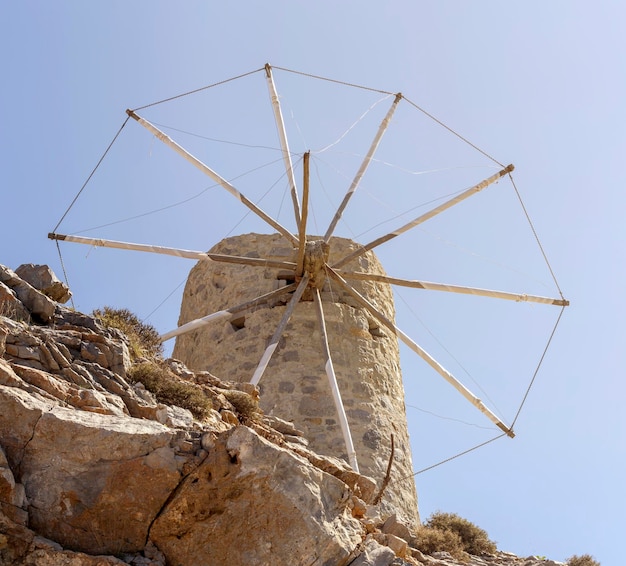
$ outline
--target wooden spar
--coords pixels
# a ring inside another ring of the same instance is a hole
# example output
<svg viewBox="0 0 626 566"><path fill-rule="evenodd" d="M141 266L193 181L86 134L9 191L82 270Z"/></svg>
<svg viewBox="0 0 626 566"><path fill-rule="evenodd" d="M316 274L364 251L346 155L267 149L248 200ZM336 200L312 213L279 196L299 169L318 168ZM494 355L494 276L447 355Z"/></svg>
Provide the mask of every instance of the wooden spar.
<svg viewBox="0 0 626 566"><path fill-rule="evenodd" d="M131 110L126 110L127 114L134 119L161 141L167 145L193 165L214 180L246 206L295 245L298 245L298 239L285 228L246 197L227 181L205 164L183 148L155 126Z"/></svg>
<svg viewBox="0 0 626 566"><path fill-rule="evenodd" d="M328 378L341 428L348 456L348 460L352 468L358 473L359 471L355 448L353 442L337 381L328 343L328 338L324 318L324 313L319 290L316 286L314 289L314 297L316 308L322 339L322 344L325 360L325 370Z"/></svg>
<svg viewBox="0 0 626 566"><path fill-rule="evenodd" d="M204 317L190 321L171 331L160 336L160 341L164 342L174 337L187 333L224 318L231 318L233 315L268 301L288 292L295 290L296 284L294 283L281 288L227 309L213 313Z"/></svg>
<svg viewBox="0 0 626 566"><path fill-rule="evenodd" d="M267 347L263 354L261 359L250 381L253 385L257 385L269 363L272 356L278 345L281 336L294 310L309 282L309 275L305 272L298 286L286 308L282 318Z"/></svg>
<svg viewBox="0 0 626 566"><path fill-rule="evenodd" d="M359 272L347 272L338 270L337 273L346 279L351 279L375 281L396 285L414 288L450 292L495 298L520 302L531 302L561 306L568 306L570 302L564 299L560 299L516 293L463 286L430 282L424 281L400 279L378 274L371 274Z"/></svg>
<svg viewBox="0 0 626 566"><path fill-rule="evenodd" d="M328 242L349 201L357 189L360 182L367 169L378 146L387 128L400 100L402 99L402 94L398 93L385 117L382 121L369 149L346 194L343 200L335 214L330 224L324 237L324 242Z"/></svg>
<svg viewBox="0 0 626 566"><path fill-rule="evenodd" d="M362 247L335 263L332 267L337 268L362 255L368 251L390 240L411 229L479 192L488 186L497 181L503 176L513 171L514 167L511 163L499 172L468 189L451 199L394 231L377 239Z"/></svg>
<svg viewBox="0 0 626 566"><path fill-rule="evenodd" d="M300 225L300 207L291 157L283 118L279 98L276 90L270 65L266 63L265 68L268 87L280 141L287 175L290 186L295 215L296 225Z"/></svg>
<svg viewBox="0 0 626 566"><path fill-rule="evenodd" d="M490 419L493 423L510 437L514 437L513 431L508 427L474 395L447 370L429 354L418 345L366 299L353 288L336 272L331 268L327 266L326 271L339 285L353 296L357 302L365 308L383 324L394 333L411 349L425 361L438 373L471 403Z"/></svg>
<svg viewBox="0 0 626 566"><path fill-rule="evenodd" d="M218 254L151 245L130 243L112 240L101 239L78 236L49 233L48 239L64 241L90 245L97 247L102 247L122 249L154 253L199 260L211 260L220 262L240 264L264 267L270 267L290 269L295 269L295 263L237 256Z"/></svg>
<svg viewBox="0 0 626 566"><path fill-rule="evenodd" d="M309 164L310 152L308 151L303 154L303 193L302 214L299 226L299 244L296 268L296 276L299 277L302 275L304 267L304 260L306 240L306 227L308 215L309 185Z"/></svg>

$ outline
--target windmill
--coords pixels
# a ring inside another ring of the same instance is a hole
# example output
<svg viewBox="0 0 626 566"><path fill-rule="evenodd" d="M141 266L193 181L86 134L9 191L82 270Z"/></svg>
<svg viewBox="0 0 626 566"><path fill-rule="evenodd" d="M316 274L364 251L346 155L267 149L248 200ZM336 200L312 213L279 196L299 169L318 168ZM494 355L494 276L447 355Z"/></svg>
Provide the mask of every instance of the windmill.
<svg viewBox="0 0 626 566"><path fill-rule="evenodd" d="M297 180L286 128L272 67L266 65L259 71L265 74L280 145L280 151L293 211L293 229L288 228L246 196L229 181L140 114L140 110L127 110L128 118L133 120L225 190L277 234L265 237L255 237L243 243L231 241L208 252L93 238L52 232L51 239L97 246L156 253L198 260L198 266L219 266L263 273L272 270L271 288L252 287L251 294L241 301L220 306L213 312L199 312L177 328L162 335L163 342L176 337L180 340L196 335L203 329L223 327L234 335L243 318L272 310L274 328L264 330L270 337L262 336L263 350L252 354L259 357L246 378L254 385L263 385L271 363L285 341L286 329L299 311L305 311L305 318L314 324L309 329L312 346L318 353L328 385L328 396L332 401L337 421L331 425L340 431L345 458L357 472L361 459L367 459L362 441L355 442L344 396L337 375L332 341L328 335L328 314L341 303L343 310L358 309L370 334L383 336L392 342L400 340L507 436L514 437L512 425L505 422L458 379L394 322L389 286L403 287L565 307L568 303L562 295L558 298L387 276L371 253L378 247L420 226L511 174L513 165L502 166L493 174L476 182L430 209L382 235L363 244L335 237L336 229L362 183L398 107L403 101L415 106L400 94L390 95L391 103L383 117L343 197L322 235L310 236L308 228L310 192L310 152L302 152L302 178ZM389 411L394 412L404 404L401 391L390 394L400 403ZM411 465L409 457L401 476L410 475ZM277 242L281 242L284 253L274 253ZM193 345L186 350L195 349L206 357L207 353ZM257 248L255 254L245 247L251 245ZM372 413L365 413L363 419L372 419ZM400 427L407 428L402 414ZM369 464L364 471L372 472ZM197 303L193 310L201 309Z"/></svg>

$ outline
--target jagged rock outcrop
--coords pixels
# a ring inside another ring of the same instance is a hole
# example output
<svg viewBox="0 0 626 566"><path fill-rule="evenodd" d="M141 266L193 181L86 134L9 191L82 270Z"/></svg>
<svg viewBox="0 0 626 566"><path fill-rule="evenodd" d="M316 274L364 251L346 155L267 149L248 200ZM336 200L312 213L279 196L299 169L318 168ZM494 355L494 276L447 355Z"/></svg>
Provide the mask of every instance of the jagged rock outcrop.
<svg viewBox="0 0 626 566"><path fill-rule="evenodd" d="M301 433L290 423L255 412L258 391L247 384L223 381L206 372L192 372L175 359L161 363L181 383L190 384L210 400L211 410L199 421L187 409L161 403L140 383L129 380L133 367L124 335L102 326L95 318L68 310L39 290L6 267L0 266L0 431L0 565L67 566L133 565L137 566L200 565L280 565L377 566L429 564L436 566L457 565L448 555L426 556L415 550L412 532L392 516L380 516L380 508L370 505L379 489L372 480L356 473L340 460L312 453ZM471 558L471 565L530 566L555 563L501 554Z"/></svg>

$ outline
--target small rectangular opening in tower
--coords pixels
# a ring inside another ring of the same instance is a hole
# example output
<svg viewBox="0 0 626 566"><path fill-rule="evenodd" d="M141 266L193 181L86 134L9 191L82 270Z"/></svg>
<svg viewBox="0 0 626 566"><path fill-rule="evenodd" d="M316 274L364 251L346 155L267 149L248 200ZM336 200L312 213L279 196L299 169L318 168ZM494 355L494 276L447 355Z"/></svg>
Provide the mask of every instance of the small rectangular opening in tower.
<svg viewBox="0 0 626 566"><path fill-rule="evenodd" d="M245 327L245 316L239 316L239 317L231 319L230 323L233 329L236 331L240 330Z"/></svg>

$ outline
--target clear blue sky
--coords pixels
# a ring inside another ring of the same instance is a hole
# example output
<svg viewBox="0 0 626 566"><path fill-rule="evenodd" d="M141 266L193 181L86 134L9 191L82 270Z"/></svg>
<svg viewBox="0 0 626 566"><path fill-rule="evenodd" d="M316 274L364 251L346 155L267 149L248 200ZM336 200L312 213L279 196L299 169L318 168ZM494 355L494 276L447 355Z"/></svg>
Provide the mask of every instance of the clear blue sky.
<svg viewBox="0 0 626 566"><path fill-rule="evenodd" d="M3 87L0 94L0 262L13 268L23 263L47 263L63 276L56 248L47 238L126 117L124 111L262 67L266 63L394 92L399 91L504 164L515 163L514 178L565 296L571 301L516 425L517 438L503 439L416 477L422 517L438 510L457 512L485 528L502 550L563 560L573 554L591 553L605 566L622 565L625 496L624 351L624 188L626 52L623 37L624 8L617 2L550 1L503 2L402 1L229 3L140 1L5 2L0 10ZM129 123L104 164L59 229L59 233L89 229L199 195L188 203L162 213L84 233L88 235L206 250L224 236L259 229L236 202L170 153L135 123ZM494 305L485 300L403 291L397 299L398 323L434 353L487 402L480 385L509 422L513 419L559 309L521 304ZM523 220L510 183L504 181L403 239L381 246L379 254L389 274L556 296L554 285ZM403 105L381 145L380 160L372 169L339 234L356 237L378 222L492 175L494 164ZM294 151L318 150L337 139L372 106L341 144L315 156L314 210L322 226L343 193L358 162L350 153L363 153L390 101L378 94L337 87L275 71ZM191 99L144 110L146 117L187 132L259 146L255 148L229 145L170 131L199 152L207 163L230 180L276 158L277 142L263 76L257 74ZM86 312L105 304L130 308L165 332L176 325L181 287L191 263L66 244L63 253L77 308ZM496 435L487 422L423 364L402 352L415 468L421 469ZM232 181L246 194L257 199L278 179L279 196L261 201L274 214L287 219L278 164ZM400 218L358 238L368 239L406 221Z"/></svg>

